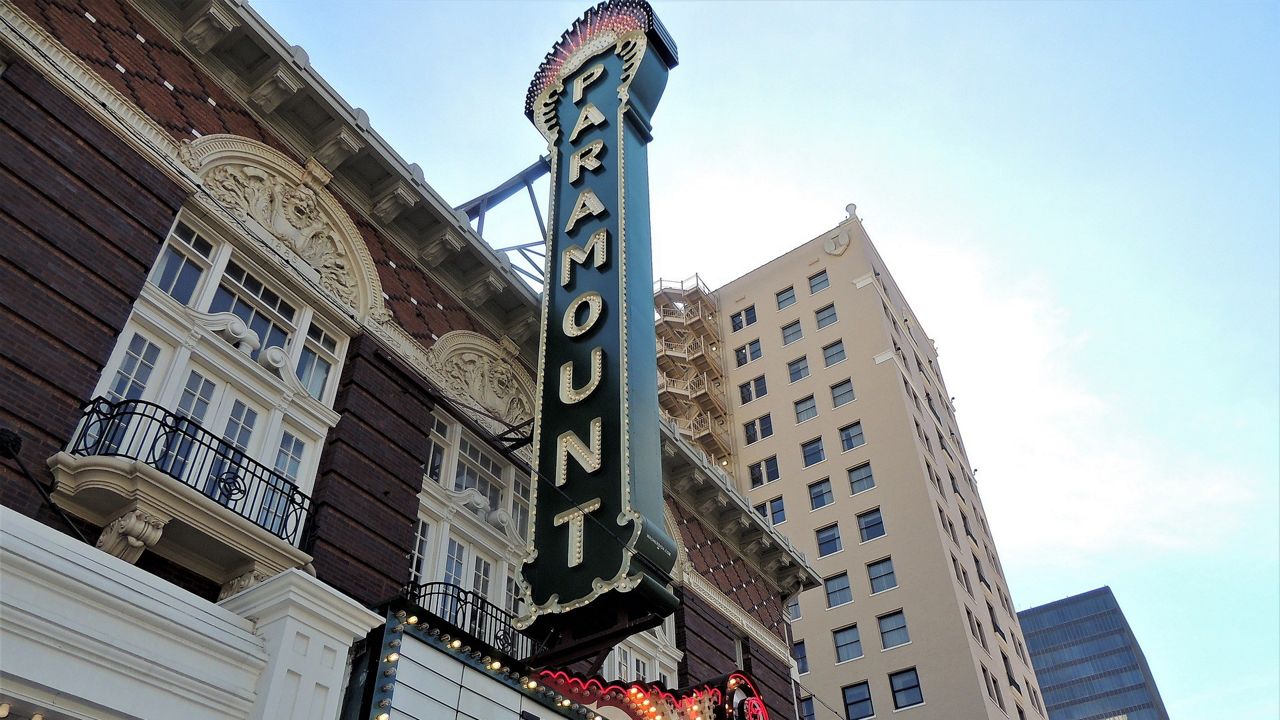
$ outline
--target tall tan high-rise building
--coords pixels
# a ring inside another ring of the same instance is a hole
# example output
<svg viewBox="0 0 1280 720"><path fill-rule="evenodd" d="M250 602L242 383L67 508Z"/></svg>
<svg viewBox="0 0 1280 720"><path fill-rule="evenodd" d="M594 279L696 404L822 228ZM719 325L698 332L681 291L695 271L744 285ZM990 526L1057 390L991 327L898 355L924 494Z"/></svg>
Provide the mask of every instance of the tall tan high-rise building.
<svg viewBox="0 0 1280 720"><path fill-rule="evenodd" d="M697 280L657 284L660 384L667 417L737 479L750 501L805 553L825 579L825 586L804 592L791 607L800 719L890 717L944 720L1045 718L1043 705L935 349L852 209L849 220L711 293Z"/></svg>

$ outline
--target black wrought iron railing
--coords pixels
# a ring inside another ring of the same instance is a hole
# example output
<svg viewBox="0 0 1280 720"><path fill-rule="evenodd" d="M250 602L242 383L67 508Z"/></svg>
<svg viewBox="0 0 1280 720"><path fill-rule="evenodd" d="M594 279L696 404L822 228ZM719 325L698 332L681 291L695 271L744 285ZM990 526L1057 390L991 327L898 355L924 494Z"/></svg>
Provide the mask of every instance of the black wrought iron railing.
<svg viewBox="0 0 1280 720"><path fill-rule="evenodd" d="M498 607L479 594L449 583L434 582L408 586L405 591L406 597L412 602L462 633L471 637L493 650L516 660L525 660L541 648L531 638L518 631L513 624L514 616Z"/></svg>
<svg viewBox="0 0 1280 720"><path fill-rule="evenodd" d="M198 422L152 403L135 400L110 401L100 397L85 404L82 419L70 449L71 454L84 456L99 455L125 457L142 462L197 490L229 510L293 544L298 544L311 509L311 499L288 478L246 455L242 448L205 430Z"/></svg>

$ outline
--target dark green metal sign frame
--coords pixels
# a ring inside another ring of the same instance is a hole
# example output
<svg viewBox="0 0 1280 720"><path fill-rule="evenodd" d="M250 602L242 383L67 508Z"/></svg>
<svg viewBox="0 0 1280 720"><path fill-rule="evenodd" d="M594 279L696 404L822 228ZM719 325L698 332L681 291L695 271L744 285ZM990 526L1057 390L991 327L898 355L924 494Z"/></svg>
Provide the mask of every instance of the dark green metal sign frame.
<svg viewBox="0 0 1280 720"><path fill-rule="evenodd" d="M559 41L540 68L526 99L526 113L546 139L552 168L533 450L538 474L527 558L520 578L526 613L519 622L533 635L581 652L662 621L679 603L667 587L675 560L675 543L665 530L662 487L651 284L652 273L647 154L651 117L676 61L675 48L647 3L631 0L607 0L588 11ZM575 651L564 650L555 659L563 663Z"/></svg>

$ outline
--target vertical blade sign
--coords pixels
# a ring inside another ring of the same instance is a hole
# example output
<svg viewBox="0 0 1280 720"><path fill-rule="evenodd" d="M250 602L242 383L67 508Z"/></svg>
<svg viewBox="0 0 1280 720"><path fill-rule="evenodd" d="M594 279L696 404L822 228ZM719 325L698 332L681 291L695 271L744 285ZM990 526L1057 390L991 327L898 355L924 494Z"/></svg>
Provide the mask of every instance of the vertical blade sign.
<svg viewBox="0 0 1280 720"><path fill-rule="evenodd" d="M647 166L650 119L676 59L674 46L647 3L631 0L607 0L591 9L563 35L541 66L526 96L525 112L547 140L551 164L551 185L533 449L538 475L527 557L520 578L525 613L517 623L533 636L551 639L552 644L589 643L625 626L651 625L673 612L678 602L667 588L675 559L673 542L664 529L652 292L652 273Z"/></svg>

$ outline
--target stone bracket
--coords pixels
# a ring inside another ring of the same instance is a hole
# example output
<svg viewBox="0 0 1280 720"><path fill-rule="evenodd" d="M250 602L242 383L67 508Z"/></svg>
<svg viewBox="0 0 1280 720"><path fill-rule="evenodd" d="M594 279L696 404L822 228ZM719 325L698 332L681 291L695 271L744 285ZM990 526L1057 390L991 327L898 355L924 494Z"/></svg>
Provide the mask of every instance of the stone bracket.
<svg viewBox="0 0 1280 720"><path fill-rule="evenodd" d="M240 26L240 21L234 12L225 6L223 0L211 0L203 8L195 12L183 33L183 40L200 53L207 53L231 32Z"/></svg>
<svg viewBox="0 0 1280 720"><path fill-rule="evenodd" d="M133 501L128 508L105 526L96 544L97 548L131 564L136 563L143 551L152 547L159 541L164 527L172 518L162 513L140 507L138 501Z"/></svg>
<svg viewBox="0 0 1280 720"><path fill-rule="evenodd" d="M463 251L467 244L466 240L460 235L449 230L445 230L435 238L427 242L421 252L420 257L431 267L440 266L457 254Z"/></svg>
<svg viewBox="0 0 1280 720"><path fill-rule="evenodd" d="M345 126L340 126L319 142L313 158L331 172L336 170L344 161L365 147L365 144L355 132Z"/></svg>
<svg viewBox="0 0 1280 720"><path fill-rule="evenodd" d="M304 86L302 79L292 70L283 63L279 63L269 71L265 78L254 87L249 96L249 100L264 113L274 112L283 102L291 97Z"/></svg>
<svg viewBox="0 0 1280 720"><path fill-rule="evenodd" d="M388 224L395 220L400 214L414 206L419 199L418 195L409 184L403 181L399 181L390 186L375 199L372 211L376 218L384 224Z"/></svg>

